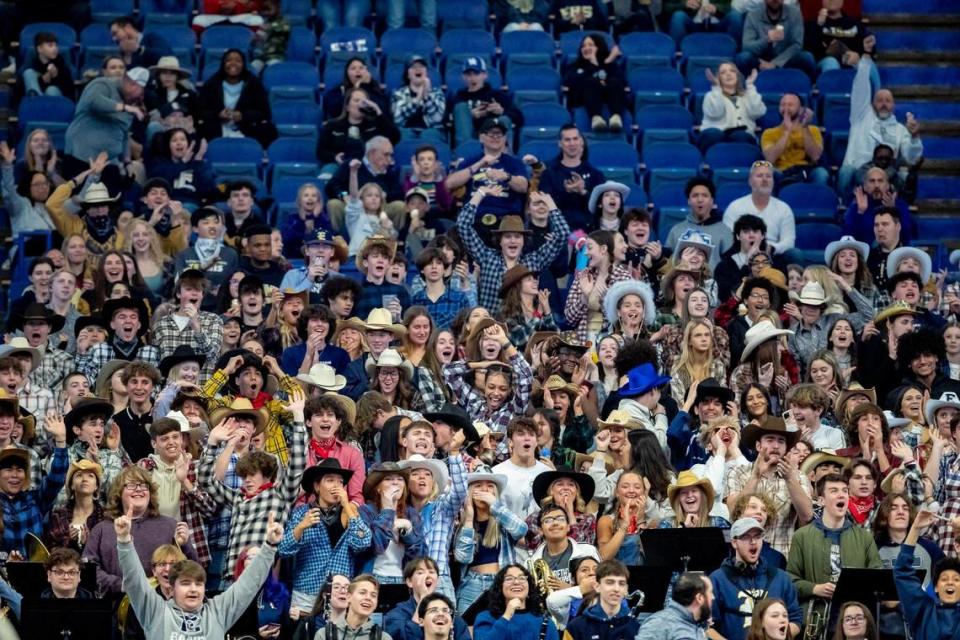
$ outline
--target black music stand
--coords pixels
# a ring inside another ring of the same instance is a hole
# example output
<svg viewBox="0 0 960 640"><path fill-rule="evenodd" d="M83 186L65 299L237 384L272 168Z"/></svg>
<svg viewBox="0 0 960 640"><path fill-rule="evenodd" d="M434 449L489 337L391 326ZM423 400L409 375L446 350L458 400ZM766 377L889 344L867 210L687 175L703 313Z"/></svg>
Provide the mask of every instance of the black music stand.
<svg viewBox="0 0 960 640"><path fill-rule="evenodd" d="M25 598L39 598L41 593L49 587L46 570L43 562L8 562L5 566L10 584ZM80 587L93 594L97 593L96 566L92 563L82 563L81 568L81 574Z"/></svg>
<svg viewBox="0 0 960 640"><path fill-rule="evenodd" d="M410 598L411 594L410 588L405 584L381 584L378 591L378 603L375 611L385 614L397 606L397 605L406 601Z"/></svg>
<svg viewBox="0 0 960 640"><path fill-rule="evenodd" d="M654 566L633 565L628 566L629 572L627 601L631 609L631 615L635 617L640 613L653 613L663 608L667 593L672 577L672 568L664 566Z"/></svg>
<svg viewBox="0 0 960 640"><path fill-rule="evenodd" d="M894 580L892 569L875 569L843 568L838 579L832 600L838 607L844 603L853 601L858 602L869 608L873 611L877 624L879 624L881 603L885 601L896 601L900 600ZM926 573L925 569L916 569L916 573L921 585Z"/></svg>
<svg viewBox="0 0 960 640"><path fill-rule="evenodd" d="M112 637L113 629L113 602L109 599L25 599L22 603L20 628L30 637L47 640L67 639L72 640L101 640Z"/></svg>
<svg viewBox="0 0 960 640"><path fill-rule="evenodd" d="M723 529L714 527L691 528L647 529L640 534L640 541L643 547L646 566L665 566L679 572L696 571L709 573L717 569L729 554L730 547L724 538Z"/></svg>

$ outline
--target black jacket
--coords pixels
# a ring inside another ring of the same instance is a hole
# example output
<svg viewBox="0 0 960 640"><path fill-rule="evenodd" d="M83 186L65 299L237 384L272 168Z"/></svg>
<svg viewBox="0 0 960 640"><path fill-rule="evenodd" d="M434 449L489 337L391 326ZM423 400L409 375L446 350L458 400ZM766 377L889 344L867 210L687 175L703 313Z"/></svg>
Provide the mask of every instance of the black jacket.
<svg viewBox="0 0 960 640"><path fill-rule="evenodd" d="M267 92L259 79L247 72L244 78L244 86L240 94L236 108L243 115L238 127L244 136L256 139L265 148L278 136L276 128L271 121L271 111ZM222 136L222 127L219 115L224 108L222 83L225 77L218 71L205 83L198 96L198 106L200 118L198 129L199 137L211 140Z"/></svg>
<svg viewBox="0 0 960 640"><path fill-rule="evenodd" d="M322 163L332 163L336 161L336 156L342 152L347 156L347 160L364 156L364 144L372 138L379 135L388 138L394 145L400 141L400 133L393 121L389 109L384 111L378 116L371 118L366 118L358 127L360 139L349 137L349 131L352 126L346 118L339 118L327 121L323 124L317 144L317 155Z"/></svg>
<svg viewBox="0 0 960 640"><path fill-rule="evenodd" d="M370 172L365 164L361 164L358 173L358 185L363 185L369 182L375 182L383 188L387 195L387 202L402 201L404 196L398 170L394 165L384 174L374 175ZM340 165L325 187L325 194L328 199L342 199L344 193L349 192L349 177L350 171L348 163Z"/></svg>

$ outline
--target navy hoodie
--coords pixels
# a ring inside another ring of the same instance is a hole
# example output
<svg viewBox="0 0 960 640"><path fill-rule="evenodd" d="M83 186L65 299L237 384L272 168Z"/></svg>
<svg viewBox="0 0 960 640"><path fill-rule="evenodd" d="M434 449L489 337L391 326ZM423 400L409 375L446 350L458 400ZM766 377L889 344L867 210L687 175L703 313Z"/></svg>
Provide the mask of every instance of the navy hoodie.
<svg viewBox="0 0 960 640"><path fill-rule="evenodd" d="M902 544L894 566L894 578L902 610L914 640L954 640L960 637L960 605L944 605L932 599L923 591L920 581L917 579L913 565L914 545Z"/></svg>
<svg viewBox="0 0 960 640"><path fill-rule="evenodd" d="M632 616L629 608L626 603L622 601L620 611L613 617L608 617L599 603L589 607L579 616L572 619L566 627L564 637L570 636L575 640L634 640L640 626L638 621Z"/></svg>
<svg viewBox="0 0 960 640"><path fill-rule="evenodd" d="M759 601L767 597L783 599L787 606L789 621L800 626L803 621L803 613L798 601L797 592L788 574L784 571L767 565L761 555L755 568L737 568L735 558L727 558L719 569L710 574L714 592L712 615L715 630L727 640L743 640L749 628L753 609Z"/></svg>

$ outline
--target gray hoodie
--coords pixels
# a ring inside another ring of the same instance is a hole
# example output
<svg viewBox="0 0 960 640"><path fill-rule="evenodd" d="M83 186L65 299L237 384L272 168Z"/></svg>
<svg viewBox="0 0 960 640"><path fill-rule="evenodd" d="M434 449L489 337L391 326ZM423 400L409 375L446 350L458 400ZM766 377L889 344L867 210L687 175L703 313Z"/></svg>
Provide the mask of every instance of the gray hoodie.
<svg viewBox="0 0 960 640"><path fill-rule="evenodd" d="M223 640L227 632L246 610L263 584L272 565L277 549L269 544L263 545L251 564L243 571L239 579L225 592L205 602L197 613L188 613L176 606L172 600L166 601L150 586L132 543L118 542L118 556L123 575L123 590L128 594L132 608L143 625L147 640L187 640L193 638L207 640Z"/></svg>
<svg viewBox="0 0 960 640"><path fill-rule="evenodd" d="M348 627L344 616L338 621L334 623L337 633L337 640L370 640L372 631L375 625L371 619L363 623L359 629L355 629ZM314 636L314 640L326 640L326 627L321 627ZM392 640L390 635L382 630L380 636L381 640Z"/></svg>

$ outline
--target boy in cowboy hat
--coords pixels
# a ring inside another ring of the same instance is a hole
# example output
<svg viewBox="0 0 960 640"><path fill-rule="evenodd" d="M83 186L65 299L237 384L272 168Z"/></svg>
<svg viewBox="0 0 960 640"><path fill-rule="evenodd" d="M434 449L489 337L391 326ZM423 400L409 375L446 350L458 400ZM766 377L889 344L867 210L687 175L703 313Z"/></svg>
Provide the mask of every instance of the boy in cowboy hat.
<svg viewBox="0 0 960 640"><path fill-rule="evenodd" d="M94 255L101 255L110 250L121 250L125 241L122 233L116 229L116 217L114 206L120 195L111 197L106 185L98 180L101 174L107 166L109 159L107 152L101 152L90 163L90 168L57 187L47 200L46 207L61 236L81 235ZM80 209L79 214L73 214L66 205L77 189L85 186L79 201ZM74 121L69 128L73 130L78 121ZM89 92L85 89L84 96Z"/></svg>
<svg viewBox="0 0 960 640"><path fill-rule="evenodd" d="M23 315L13 319L10 329L21 330L29 346L39 350L41 357L40 361L29 374L30 380L39 387L51 389L59 385L63 379L75 367L74 356L53 346L49 340L50 336L57 333L63 328L65 320L63 316L56 314L44 305L37 303L33 303L27 307Z"/></svg>
<svg viewBox="0 0 960 640"><path fill-rule="evenodd" d="M327 391L327 393L308 400L304 408L305 424L310 435L307 451L307 464L310 468L328 459L336 459L340 467L350 471L350 476L344 479L348 499L361 506L364 502L362 489L366 474L366 470L363 456L357 448L344 441L345 431L352 428L356 411L350 399Z"/></svg>
<svg viewBox="0 0 960 640"><path fill-rule="evenodd" d="M667 453L667 432L668 424L665 407L660 403L660 387L670 382L670 377L658 375L653 365L646 363L631 370L627 375L627 381L619 390L620 403L618 408L626 411L633 417L639 420L645 428L654 432L661 447Z"/></svg>
<svg viewBox="0 0 960 640"><path fill-rule="evenodd" d="M42 430L47 411L54 408L55 400L51 389L35 384L29 376L30 371L40 362L39 350L30 347L24 338L14 338L10 343L0 346L0 387L9 395L18 398L21 413L36 421L38 428ZM41 445L45 443L45 436L41 433L36 444Z"/></svg>
<svg viewBox="0 0 960 640"><path fill-rule="evenodd" d="M148 312L142 300L126 297L106 301L103 305L101 313L109 322L110 336L108 341L93 346L86 355L76 357L76 368L85 373L91 385L95 385L102 366L112 360L140 360L156 367L160 362L160 355L158 347L143 342L143 337L149 328Z"/></svg>
<svg viewBox="0 0 960 640"><path fill-rule="evenodd" d="M354 307L354 315L364 317L376 308L386 307L397 320L404 310L410 306L410 297L405 287L385 281L387 272L397 251L396 240L379 235L372 235L365 240L356 256L356 264L359 271L364 275L361 294Z"/></svg>
<svg viewBox="0 0 960 640"><path fill-rule="evenodd" d="M906 302L897 302L880 311L873 320L873 329L864 330L863 339L858 349L858 366L853 376L866 388L875 388L875 398L885 398L889 392L901 379L896 358L890 357L897 352L897 345L900 337L914 331L915 321L921 311Z"/></svg>
<svg viewBox="0 0 960 640"><path fill-rule="evenodd" d="M45 422L37 421L34 416L24 409L16 393L11 393L6 386L0 389L0 407L7 405L6 412L13 411L16 418L11 422L0 419L0 450L10 448L20 449L29 453L30 457L30 478L32 486L38 486L45 475L44 467L47 460L37 451L46 451L47 447L35 449L29 445L39 424L41 429L45 429ZM16 380L22 380L21 365L12 358L0 358L0 381L5 379ZM24 437L16 438L14 432L18 425L24 430ZM53 404L51 401L48 407L52 408ZM46 442L45 434L42 442Z"/></svg>
<svg viewBox="0 0 960 640"><path fill-rule="evenodd" d="M222 442L234 443L265 432L269 416L265 407L255 408L248 399L241 397L211 412L211 422L216 425L211 431L198 470L200 485L220 506L231 508L231 518L229 540L224 580L228 582L233 580L235 564L244 547L263 544L268 535L267 522L275 520L282 525L300 490L300 483L306 464L307 433L304 422L305 395L299 388L290 393L290 401L283 407L291 416L292 435L289 452L289 464L285 467L272 455L264 451L247 452L236 464L236 473L242 485L238 491L228 487L217 470L219 466L218 453ZM219 456L233 451L230 444Z"/></svg>
<svg viewBox="0 0 960 640"><path fill-rule="evenodd" d="M354 576L355 558L370 547L372 540L371 528L360 517L357 507L350 499L346 486L356 474L353 470L341 467L337 458L327 457L305 471L300 484L310 501L294 508L286 524L284 536L278 551L280 557L295 557L298 568L293 586L291 609L298 609L304 616L310 614L318 595L329 577L333 575Z"/></svg>
<svg viewBox="0 0 960 640"><path fill-rule="evenodd" d="M110 402L94 397L86 397L79 400L63 418L65 426L68 449L68 460L70 464L75 464L82 460L96 462L102 470L103 479L97 499L104 505L110 487L123 468L131 464L129 457L120 445L120 431L114 424L110 433L106 433L106 426L113 413L113 407ZM58 497L58 504L64 504L67 498L66 491Z"/></svg>
<svg viewBox="0 0 960 640"><path fill-rule="evenodd" d="M188 269L178 274L173 295L179 304L173 312L162 317L153 328L153 344L159 348L161 358L165 358L173 354L178 347L185 346L206 358L201 372L201 379L205 381L213 372L213 365L220 351L223 339L223 323L219 316L200 309L207 283L203 272L197 269Z"/></svg>

